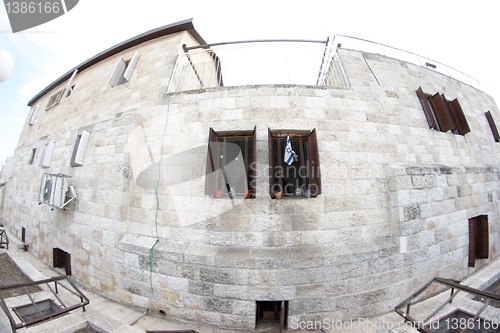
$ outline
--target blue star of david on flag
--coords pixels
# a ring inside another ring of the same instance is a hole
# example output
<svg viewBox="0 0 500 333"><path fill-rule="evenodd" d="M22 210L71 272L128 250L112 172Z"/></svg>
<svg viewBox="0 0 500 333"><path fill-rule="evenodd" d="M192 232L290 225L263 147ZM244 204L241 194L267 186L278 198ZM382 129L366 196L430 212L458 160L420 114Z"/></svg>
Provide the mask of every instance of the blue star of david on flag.
<svg viewBox="0 0 500 333"><path fill-rule="evenodd" d="M295 159L295 162L298 158L297 154L294 152L291 146L291 142L289 136L287 136L285 151L284 156L284 162L285 162L289 165L291 165Z"/></svg>

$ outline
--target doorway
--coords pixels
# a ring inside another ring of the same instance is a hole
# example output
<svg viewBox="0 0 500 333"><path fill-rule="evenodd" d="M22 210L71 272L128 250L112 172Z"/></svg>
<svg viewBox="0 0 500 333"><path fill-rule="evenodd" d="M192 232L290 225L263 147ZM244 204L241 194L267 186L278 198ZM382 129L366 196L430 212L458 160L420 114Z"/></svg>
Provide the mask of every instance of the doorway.
<svg viewBox="0 0 500 333"><path fill-rule="evenodd" d="M288 301L256 301L256 329L272 328L276 328L276 332L281 332L287 328L288 306Z"/></svg>

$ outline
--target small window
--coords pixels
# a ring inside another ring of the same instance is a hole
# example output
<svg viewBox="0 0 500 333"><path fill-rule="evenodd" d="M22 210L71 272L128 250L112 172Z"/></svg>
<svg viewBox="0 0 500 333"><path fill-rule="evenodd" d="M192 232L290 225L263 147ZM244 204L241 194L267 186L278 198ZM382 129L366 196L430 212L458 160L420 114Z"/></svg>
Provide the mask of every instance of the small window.
<svg viewBox="0 0 500 333"><path fill-rule="evenodd" d="M492 116L490 111L487 111L485 114L486 117L493 135L494 139L496 142L500 142L500 136L494 120Z"/></svg>
<svg viewBox="0 0 500 333"><path fill-rule="evenodd" d="M50 141L44 145L41 156L39 166L43 168L49 168L55 144L54 142Z"/></svg>
<svg viewBox="0 0 500 333"><path fill-rule="evenodd" d="M321 187L320 166L316 130L308 131L276 130L268 129L269 143L270 185L270 195L275 198L283 196L295 196L314 197L321 194ZM290 145L286 144L289 138Z"/></svg>
<svg viewBox="0 0 500 333"><path fill-rule="evenodd" d="M64 97L67 98L71 96L75 87L75 85L72 85L66 89L65 88L65 92Z"/></svg>
<svg viewBox="0 0 500 333"><path fill-rule="evenodd" d="M236 196L250 199L255 197L255 169L254 164L256 155L255 151L256 147L256 126L253 131L216 132L210 127L206 169L205 190L205 194L218 198L232 198Z"/></svg>
<svg viewBox="0 0 500 333"><path fill-rule="evenodd" d="M72 156L71 158L70 165L74 167L83 165L87 148L88 143L90 138L90 133L86 131L82 131L82 133L77 136L73 150Z"/></svg>
<svg viewBox="0 0 500 333"><path fill-rule="evenodd" d="M53 267L56 268L63 268L65 271L66 275L72 275L71 264L71 254L68 253L58 248L53 248Z"/></svg>
<svg viewBox="0 0 500 333"><path fill-rule="evenodd" d="M469 240L468 263L468 267L475 267L475 259L488 259L489 255L489 236L488 219L488 215L481 215L476 217L469 219L468 223L469 229Z"/></svg>
<svg viewBox="0 0 500 333"><path fill-rule="evenodd" d="M464 135L470 132L470 129L458 99L448 101L444 95L439 93L432 95L424 93L420 86L416 91L427 121L430 128L438 131L445 132L451 131L454 134Z"/></svg>
<svg viewBox="0 0 500 333"><path fill-rule="evenodd" d="M38 109L38 105L36 105L31 108L31 112L29 120L28 125L33 125L36 118L37 113Z"/></svg>
<svg viewBox="0 0 500 333"><path fill-rule="evenodd" d="M35 157L36 153L36 150L38 149L34 148L33 148L31 152L31 156L30 159L29 164L33 164L34 162Z"/></svg>
<svg viewBox="0 0 500 333"><path fill-rule="evenodd" d="M137 51L136 51L131 59L126 61L122 58L119 59L111 76L109 80L110 85L113 87L123 84L130 81L133 72L138 61L140 57Z"/></svg>
<svg viewBox="0 0 500 333"><path fill-rule="evenodd" d="M60 101L65 91L65 89L63 89L59 91L51 96L48 102L46 109L47 110L57 105Z"/></svg>

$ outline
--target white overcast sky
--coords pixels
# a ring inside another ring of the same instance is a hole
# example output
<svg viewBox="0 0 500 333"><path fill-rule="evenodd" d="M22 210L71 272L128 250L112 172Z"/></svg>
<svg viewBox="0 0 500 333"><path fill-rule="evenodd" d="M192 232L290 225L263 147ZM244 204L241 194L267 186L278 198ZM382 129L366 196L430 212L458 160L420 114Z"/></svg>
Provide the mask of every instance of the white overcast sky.
<svg viewBox="0 0 500 333"><path fill-rule="evenodd" d="M460 70L478 79L486 92L491 95L500 103L500 68L499 49L500 13L497 0L422 0L416 1L394 0L320 0L299 1L291 0L241 1L193 0L181 1L159 0L125 1L121 0L80 0L77 6L66 14L50 22L16 34L12 33L4 6L0 4L0 50L5 50L11 54L14 60L14 71L8 79L0 84L0 165L5 162L6 157L13 156L21 130L28 113L27 102L50 83L86 59L118 43L148 30L179 21L192 18L195 28L208 43L227 41L257 39L306 39L323 40L336 34L348 35L383 43L428 57Z"/></svg>

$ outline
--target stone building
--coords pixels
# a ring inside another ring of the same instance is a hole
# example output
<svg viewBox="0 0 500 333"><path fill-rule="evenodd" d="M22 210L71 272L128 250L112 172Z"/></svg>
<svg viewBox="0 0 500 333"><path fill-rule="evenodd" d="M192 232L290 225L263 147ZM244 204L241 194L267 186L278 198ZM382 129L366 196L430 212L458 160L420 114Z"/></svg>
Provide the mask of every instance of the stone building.
<svg viewBox="0 0 500 333"><path fill-rule="evenodd" d="M61 267L78 282L113 300L148 309L174 319L194 321L231 329L252 329L264 322L285 320L283 325L325 318L340 320L372 316L392 310L397 303L435 276L461 280L499 255L500 144L495 122L500 116L493 98L476 88L433 69L382 55L335 47L322 68L324 80L315 85L281 84L226 86L219 56L209 47L195 48L206 43L188 20L149 31L110 48L70 70L29 101L30 110L15 152L15 168L2 190L3 204L1 212L7 230L29 244L29 251L55 267ZM293 152L290 166L283 161L288 156L287 137Z"/></svg>

